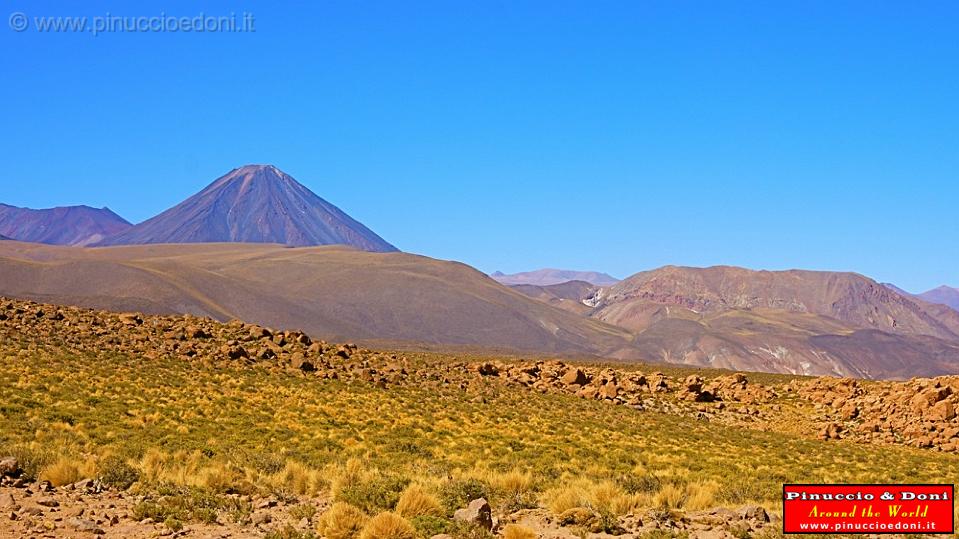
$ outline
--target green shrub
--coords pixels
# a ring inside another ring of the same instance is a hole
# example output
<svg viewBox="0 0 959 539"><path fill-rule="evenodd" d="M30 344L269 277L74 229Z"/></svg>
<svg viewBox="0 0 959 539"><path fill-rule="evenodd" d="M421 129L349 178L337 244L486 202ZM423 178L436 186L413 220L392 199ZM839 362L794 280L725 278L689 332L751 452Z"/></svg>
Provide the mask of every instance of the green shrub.
<svg viewBox="0 0 959 539"><path fill-rule="evenodd" d="M646 493L653 493L659 490L662 485L662 481L658 478L652 475L638 475L631 473L620 475L618 483L622 486L625 491L631 494Z"/></svg>
<svg viewBox="0 0 959 539"><path fill-rule="evenodd" d="M391 511L396 505L402 492L409 483L408 479L386 475L377 475L373 477L346 485L339 490L336 496L337 500L348 503L361 509L368 514L376 514L383 511Z"/></svg>
<svg viewBox="0 0 959 539"><path fill-rule="evenodd" d="M100 481L112 488L120 490L125 490L139 480L139 472L133 467L123 458L118 455L111 454L102 460L98 465Z"/></svg>
<svg viewBox="0 0 959 539"><path fill-rule="evenodd" d="M134 516L138 521L149 517L156 522L165 522L169 519L185 522L198 522L211 523L216 522L218 514L222 513L228 515L235 522L243 522L250 513L250 505L238 499L217 495L203 490L190 488L180 488L176 489L159 489L157 498L149 498L134 506Z"/></svg>
<svg viewBox="0 0 959 539"><path fill-rule="evenodd" d="M431 515L420 515L409 520L421 537L430 537L441 534L448 534L451 529L452 525L448 519Z"/></svg>

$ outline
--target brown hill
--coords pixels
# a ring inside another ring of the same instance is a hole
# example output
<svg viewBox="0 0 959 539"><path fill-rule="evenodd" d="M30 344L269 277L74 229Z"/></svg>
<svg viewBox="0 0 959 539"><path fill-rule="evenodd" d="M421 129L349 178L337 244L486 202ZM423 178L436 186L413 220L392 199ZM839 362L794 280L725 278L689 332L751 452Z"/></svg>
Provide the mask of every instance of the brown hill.
<svg viewBox="0 0 959 539"><path fill-rule="evenodd" d="M610 288L602 288L585 301L594 307L590 316L637 332L636 344L644 353L668 362L728 368L804 374L831 374L873 378L896 378L959 372L959 318L902 295L858 274L803 271L768 272L729 267L696 268L666 267L635 275Z"/></svg>
<svg viewBox="0 0 959 539"><path fill-rule="evenodd" d="M528 284L510 285L511 288L535 299L569 311L585 315L592 309L582 301L593 295L600 287L585 281L574 281L550 285L538 285Z"/></svg>
<svg viewBox="0 0 959 539"><path fill-rule="evenodd" d="M135 310L150 313L190 313L224 320L235 318L271 326L299 328L321 337L474 346L568 354L582 354L637 358L639 354L630 348L628 331L540 303L497 283L466 265L400 253L369 253L341 247L290 248L264 244L206 244L154 245L83 249L8 242L0 246L0 295L116 310Z"/></svg>

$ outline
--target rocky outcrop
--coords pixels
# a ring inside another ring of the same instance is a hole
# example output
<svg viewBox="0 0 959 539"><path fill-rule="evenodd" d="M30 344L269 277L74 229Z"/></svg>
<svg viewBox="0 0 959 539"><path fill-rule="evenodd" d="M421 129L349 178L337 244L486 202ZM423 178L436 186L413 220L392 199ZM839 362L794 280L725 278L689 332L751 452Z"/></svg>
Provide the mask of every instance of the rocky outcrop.
<svg viewBox="0 0 959 539"><path fill-rule="evenodd" d="M790 387L804 399L814 403L823 423L818 436L823 439L851 439L866 442L899 443L924 448L953 452L959 449L959 421L957 421L956 408L959 403L959 375L929 379L915 379L905 382L891 382L877 383L846 379L820 378L803 383L793 382Z"/></svg>
<svg viewBox="0 0 959 539"><path fill-rule="evenodd" d="M377 352L350 343L334 344L314 339L300 331L274 329L238 321L223 323L195 316L155 316L138 313L115 313L0 298L0 342L21 349L49 348L98 354L123 354L149 360L167 356L193 362L223 362L268 368L275 373L368 383L384 389L403 384L439 384L471 391L486 384L505 384L531 391L554 393L646 411L674 414L762 430L776 430L828 440L852 440L865 443L900 444L947 452L959 451L959 376L912 380L905 382L877 382L838 378L786 379L770 383L753 383L744 373L703 372L674 377L657 370L593 365L551 360L529 361L505 360L418 362L405 354ZM0 467L4 480L14 478L13 465L3 458Z"/></svg>

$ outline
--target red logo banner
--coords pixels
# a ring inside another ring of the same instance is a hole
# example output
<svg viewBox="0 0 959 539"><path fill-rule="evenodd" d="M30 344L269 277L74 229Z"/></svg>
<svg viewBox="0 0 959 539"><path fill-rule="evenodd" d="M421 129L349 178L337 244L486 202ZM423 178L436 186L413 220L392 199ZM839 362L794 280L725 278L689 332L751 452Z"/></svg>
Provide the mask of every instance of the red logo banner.
<svg viewBox="0 0 959 539"><path fill-rule="evenodd" d="M830 485L784 484L783 489L783 533L819 534L830 533L853 534L913 533L920 534L954 534L954 485Z"/></svg>

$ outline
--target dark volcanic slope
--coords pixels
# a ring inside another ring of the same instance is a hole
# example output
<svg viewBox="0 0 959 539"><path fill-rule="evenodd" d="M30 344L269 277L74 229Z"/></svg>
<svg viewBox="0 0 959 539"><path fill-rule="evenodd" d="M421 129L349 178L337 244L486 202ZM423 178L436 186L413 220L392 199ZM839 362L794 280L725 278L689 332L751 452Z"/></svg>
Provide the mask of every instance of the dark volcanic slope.
<svg viewBox="0 0 959 539"><path fill-rule="evenodd" d="M335 206L324 200L288 175L270 165L249 165L234 170L218 179L194 196L121 234L109 238L98 245L120 245L166 243L240 242L254 243L275 243L293 246L346 245L368 251L390 252L397 249Z"/></svg>
<svg viewBox="0 0 959 539"><path fill-rule="evenodd" d="M474 346L532 351L639 358L629 344L629 332L543 304L499 284L466 265L400 253L370 253L339 247L286 248L267 244L223 244L153 245L84 249L6 242L0 244L0 295L116 310L135 310L151 313L190 313L225 320L234 318L275 327L298 328L322 337Z"/></svg>
<svg viewBox="0 0 959 539"><path fill-rule="evenodd" d="M0 234L11 239L28 242L64 245L84 246L98 242L108 236L122 232L130 228L131 224L107 208L98 209L85 206L74 206L45 209L20 208L0 203Z"/></svg>
<svg viewBox="0 0 959 539"><path fill-rule="evenodd" d="M931 303L945 305L955 310L959 310L959 289L946 286L939 287L928 291L918 295L919 298Z"/></svg>

